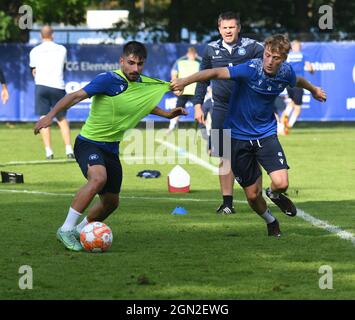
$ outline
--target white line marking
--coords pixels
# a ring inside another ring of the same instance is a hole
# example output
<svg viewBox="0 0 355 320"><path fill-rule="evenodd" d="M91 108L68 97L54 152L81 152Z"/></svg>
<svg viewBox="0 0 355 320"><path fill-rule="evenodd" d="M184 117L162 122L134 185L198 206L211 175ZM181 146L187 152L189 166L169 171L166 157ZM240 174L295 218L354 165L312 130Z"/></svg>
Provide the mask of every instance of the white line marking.
<svg viewBox="0 0 355 320"><path fill-rule="evenodd" d="M298 208L297 209L297 216L317 227L318 227L336 235L341 239L351 241L355 246L355 236L351 233L340 228L340 227L329 224L322 220L318 219ZM168 142L157 139L158 142L174 150L183 156L189 159L195 163L213 172L218 174L218 168L190 153ZM213 202L218 201L211 199L201 199L185 198L163 197L150 197L128 196L121 196L121 198L126 199L158 200L181 201L206 202ZM35 191L25 190L20 190L0 189L0 192L7 193L17 193L32 194L52 196L73 196L73 194L67 193L55 193ZM45 160L41 161L13 162L13 164L29 164L42 163L65 162L71 162L74 160L52 160L48 161ZM234 200L234 202L247 204L247 201L239 201ZM135 159L138 157L131 157Z"/></svg>
<svg viewBox="0 0 355 320"><path fill-rule="evenodd" d="M349 232L344 230L337 226L332 225L322 220L318 219L298 208L297 209L297 217L299 217L315 226L334 234L340 238L344 240L351 241L355 246L355 235ZM205 168L208 169L214 173L218 172L218 168L192 154L187 151L180 148L175 145L165 141L158 139L156 141L178 152L186 157L191 160Z"/></svg>
<svg viewBox="0 0 355 320"><path fill-rule="evenodd" d="M42 164L61 163L71 163L75 162L75 160L65 159L60 159L54 160L43 160L25 161L13 161L5 163L0 164L1 167L5 166L18 165L37 164Z"/></svg>
<svg viewBox="0 0 355 320"><path fill-rule="evenodd" d="M124 196L120 195L120 198L125 199L132 199L153 200L160 200L165 201L163 200L176 201L181 201L202 202L218 202L218 200L212 199L200 199L196 198L170 197L155 197L133 196ZM6 189L0 189L0 193L15 193L30 194L39 195L54 196L58 196L73 197L74 195L75 194L67 193L56 193L37 191L26 190ZM247 201L235 201L238 203L247 204Z"/></svg>
<svg viewBox="0 0 355 320"><path fill-rule="evenodd" d="M180 155L178 156L183 156L187 158L193 162L211 171L215 174L219 174L219 169L206 161L200 158L195 155L190 153L179 147L169 142L160 139L156 139L157 142L164 145L169 148L175 151Z"/></svg>
<svg viewBox="0 0 355 320"><path fill-rule="evenodd" d="M297 216L309 222L313 225L328 231L328 232L336 234L336 235L342 239L351 241L355 246L355 236L351 233L340 228L340 227L328 224L327 222L316 218L309 214L298 208L297 209Z"/></svg>
<svg viewBox="0 0 355 320"><path fill-rule="evenodd" d="M65 163L76 163L75 159L69 160L71 159L53 159L51 160L44 160L22 161L13 161L4 163L0 163L0 167L13 166L20 165L41 164ZM120 157L122 162L123 161L139 161L143 160L142 164L144 164L144 160L158 160L162 159L167 160L174 160L177 158L175 157L162 157L140 156L122 156L124 157Z"/></svg>

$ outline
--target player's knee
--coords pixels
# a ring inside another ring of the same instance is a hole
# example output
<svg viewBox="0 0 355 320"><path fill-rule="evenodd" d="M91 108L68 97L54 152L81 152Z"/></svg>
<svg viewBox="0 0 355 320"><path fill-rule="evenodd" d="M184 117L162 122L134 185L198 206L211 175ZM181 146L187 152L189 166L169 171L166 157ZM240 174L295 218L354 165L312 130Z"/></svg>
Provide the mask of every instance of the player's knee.
<svg viewBox="0 0 355 320"><path fill-rule="evenodd" d="M249 192L246 195L247 199L249 203L253 203L257 202L259 198L261 195L261 191L257 190Z"/></svg>
<svg viewBox="0 0 355 320"><path fill-rule="evenodd" d="M284 180L280 180L276 182L273 182L274 186L278 192L285 192L288 188L288 181Z"/></svg>
<svg viewBox="0 0 355 320"><path fill-rule="evenodd" d="M95 176L90 179L89 184L92 189L95 193L97 193L102 190L102 189L105 185L107 180L106 176Z"/></svg>

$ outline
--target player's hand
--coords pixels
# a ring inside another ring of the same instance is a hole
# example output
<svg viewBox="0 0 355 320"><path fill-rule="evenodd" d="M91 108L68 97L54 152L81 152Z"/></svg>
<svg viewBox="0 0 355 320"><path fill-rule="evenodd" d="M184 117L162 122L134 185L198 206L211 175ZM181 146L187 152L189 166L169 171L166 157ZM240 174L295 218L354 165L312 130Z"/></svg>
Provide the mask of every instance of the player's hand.
<svg viewBox="0 0 355 320"><path fill-rule="evenodd" d="M173 91L173 93L177 96L181 96L183 93L183 91L177 90Z"/></svg>
<svg viewBox="0 0 355 320"><path fill-rule="evenodd" d="M195 107L194 118L197 122L201 124L205 124L204 115L203 113L201 104L196 104Z"/></svg>
<svg viewBox="0 0 355 320"><path fill-rule="evenodd" d="M184 108L180 107L173 109L170 111L169 119L172 119L178 116L184 115L185 117L188 114Z"/></svg>
<svg viewBox="0 0 355 320"><path fill-rule="evenodd" d="M186 86L185 82L183 78L179 78L181 79L175 79L171 80L170 84L170 88L175 94L175 90L177 92L182 92L185 86Z"/></svg>
<svg viewBox="0 0 355 320"><path fill-rule="evenodd" d="M34 133L36 136L39 133L42 128L46 128L50 126L51 126L52 122L52 118L48 116L46 116L42 118L35 124Z"/></svg>
<svg viewBox="0 0 355 320"><path fill-rule="evenodd" d="M321 102L325 102L327 97L325 92L322 88L318 87L315 87L314 93L313 91L312 94L313 98Z"/></svg>

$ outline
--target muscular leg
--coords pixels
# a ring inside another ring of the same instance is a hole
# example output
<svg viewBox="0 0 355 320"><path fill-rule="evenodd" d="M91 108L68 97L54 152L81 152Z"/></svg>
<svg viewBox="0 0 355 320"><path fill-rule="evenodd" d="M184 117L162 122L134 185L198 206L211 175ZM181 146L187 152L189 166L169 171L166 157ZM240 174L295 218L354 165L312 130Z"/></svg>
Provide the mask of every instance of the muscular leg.
<svg viewBox="0 0 355 320"><path fill-rule="evenodd" d="M260 176L253 185L248 186L243 188L247 198L249 204L252 209L266 222L268 234L270 236L274 236L279 237L281 232L279 227L279 223L275 217L272 214L267 206L266 202L262 195L262 176Z"/></svg>
<svg viewBox="0 0 355 320"><path fill-rule="evenodd" d="M103 221L118 207L119 203L119 194L111 193L105 193L101 195L100 196L100 200L93 205L90 209L87 218L88 222L97 221Z"/></svg>
<svg viewBox="0 0 355 320"><path fill-rule="evenodd" d="M257 214L261 216L263 214L264 214L267 209L267 205L265 200L262 195L262 176L260 176L256 181L255 183L247 187L243 187L248 202L250 206Z"/></svg>
<svg viewBox="0 0 355 320"><path fill-rule="evenodd" d="M86 208L88 207L92 200L98 192L100 192L105 185L107 180L107 175L105 166L100 165L93 165L88 168L87 176L88 180L87 184L82 187L76 194L72 202L71 207L80 213L83 213Z"/></svg>
<svg viewBox="0 0 355 320"><path fill-rule="evenodd" d="M288 187L288 170L286 169L282 169L270 173L269 175L271 179L271 191L277 193L282 193L286 191Z"/></svg>

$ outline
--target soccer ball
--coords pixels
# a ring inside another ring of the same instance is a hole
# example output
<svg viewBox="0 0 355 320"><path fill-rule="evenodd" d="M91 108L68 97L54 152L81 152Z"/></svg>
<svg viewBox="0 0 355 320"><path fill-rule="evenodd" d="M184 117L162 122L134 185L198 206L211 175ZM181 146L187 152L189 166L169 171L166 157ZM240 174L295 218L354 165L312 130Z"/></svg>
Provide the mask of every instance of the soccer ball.
<svg viewBox="0 0 355 320"><path fill-rule="evenodd" d="M80 234L80 240L81 244L86 251L91 252L103 252L109 249L112 243L113 239L112 231L105 223L99 222L93 222L86 225L82 230Z"/></svg>

